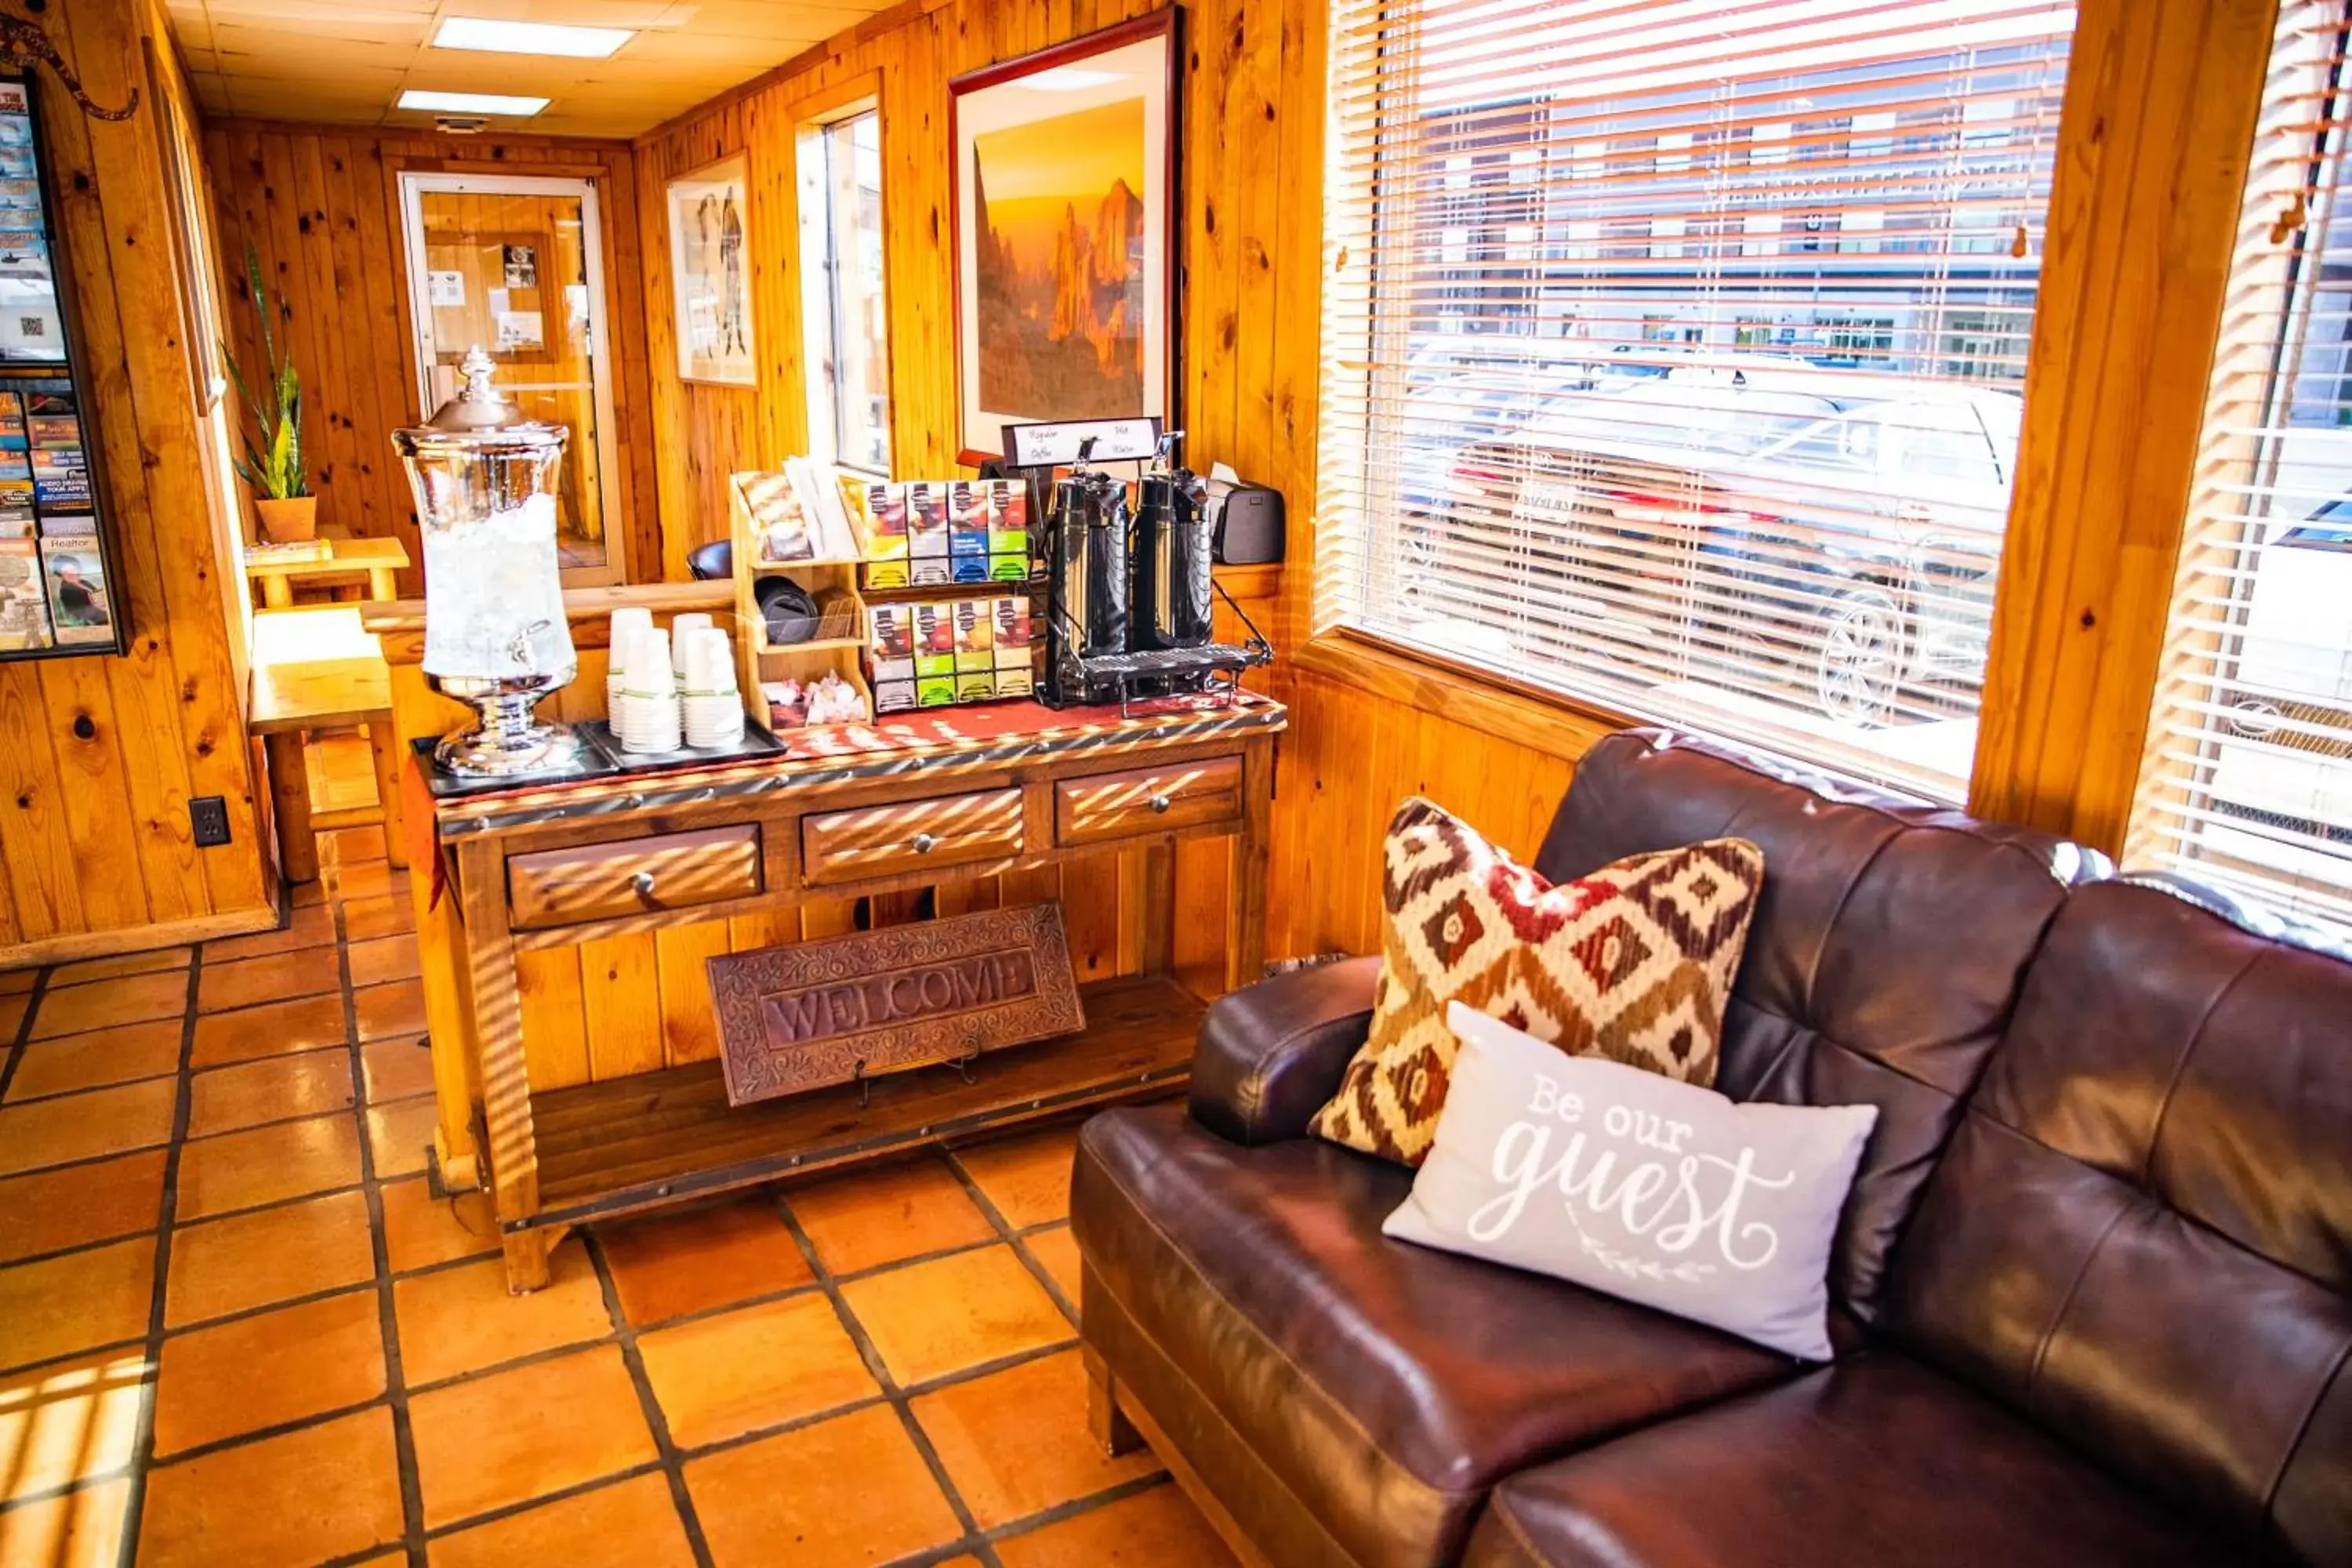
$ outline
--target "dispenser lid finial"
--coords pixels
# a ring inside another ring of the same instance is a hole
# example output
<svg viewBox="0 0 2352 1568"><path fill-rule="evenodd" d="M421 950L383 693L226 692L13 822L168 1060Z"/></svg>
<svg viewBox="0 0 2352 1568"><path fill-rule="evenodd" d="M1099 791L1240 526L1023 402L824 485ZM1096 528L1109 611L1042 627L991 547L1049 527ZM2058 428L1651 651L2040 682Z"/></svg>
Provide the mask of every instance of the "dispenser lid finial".
<svg viewBox="0 0 2352 1568"><path fill-rule="evenodd" d="M457 395L437 409L427 423L435 430L452 433L471 433L499 429L528 422L518 406L491 383L497 363L478 343L472 345L458 366L465 382Z"/></svg>

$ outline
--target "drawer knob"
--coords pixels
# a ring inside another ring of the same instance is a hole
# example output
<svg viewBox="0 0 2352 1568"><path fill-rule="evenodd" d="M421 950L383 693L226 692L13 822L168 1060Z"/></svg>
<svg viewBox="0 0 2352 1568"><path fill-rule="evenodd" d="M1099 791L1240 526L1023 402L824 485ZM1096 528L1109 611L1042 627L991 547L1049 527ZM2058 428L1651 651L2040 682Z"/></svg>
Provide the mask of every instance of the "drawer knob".
<svg viewBox="0 0 2352 1568"><path fill-rule="evenodd" d="M1172 803L1171 797L1165 793L1150 796L1149 803L1151 810L1156 814L1164 814L1171 809Z"/></svg>
<svg viewBox="0 0 2352 1568"><path fill-rule="evenodd" d="M916 835L910 843L914 852L919 855L928 855L937 847L939 841L935 836L926 831Z"/></svg>
<svg viewBox="0 0 2352 1568"><path fill-rule="evenodd" d="M653 901L656 881L655 874L649 870L640 869L631 877L631 887L640 900L649 903Z"/></svg>

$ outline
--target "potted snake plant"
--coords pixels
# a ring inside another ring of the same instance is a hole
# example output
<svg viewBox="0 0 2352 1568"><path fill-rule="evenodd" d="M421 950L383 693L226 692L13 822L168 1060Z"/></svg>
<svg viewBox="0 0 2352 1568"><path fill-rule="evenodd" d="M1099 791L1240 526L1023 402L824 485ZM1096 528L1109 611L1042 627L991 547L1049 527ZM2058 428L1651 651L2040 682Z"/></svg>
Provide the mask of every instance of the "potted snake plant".
<svg viewBox="0 0 2352 1568"><path fill-rule="evenodd" d="M247 279L257 318L268 377L262 384L267 399L257 397L233 354L223 345L223 359L255 426L244 436L245 456L236 461L236 470L252 489L262 537L273 544L306 541L315 538L317 498L309 490L301 436L301 387L289 353L281 359L273 333L270 307L255 247L247 244Z"/></svg>

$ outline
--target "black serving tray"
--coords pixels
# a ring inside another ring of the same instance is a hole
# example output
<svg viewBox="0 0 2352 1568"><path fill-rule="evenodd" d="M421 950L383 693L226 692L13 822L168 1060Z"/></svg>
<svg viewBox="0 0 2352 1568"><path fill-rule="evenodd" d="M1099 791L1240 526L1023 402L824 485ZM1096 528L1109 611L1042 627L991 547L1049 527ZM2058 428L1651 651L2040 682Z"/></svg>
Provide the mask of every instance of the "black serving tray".
<svg viewBox="0 0 2352 1568"><path fill-rule="evenodd" d="M530 773L481 777L457 777L436 767L433 754L441 736L414 739L411 743L430 795L436 800L466 798L478 795L610 776L622 770L593 744L583 743L568 764ZM584 727L573 725L575 733Z"/></svg>
<svg viewBox="0 0 2352 1568"><path fill-rule="evenodd" d="M619 739L606 721L597 720L575 723L572 728L607 765L601 772L606 774L632 774L666 772L731 762L782 757L789 753L787 746L748 715L741 741L730 746L715 748L685 747L664 752L633 752L623 751Z"/></svg>

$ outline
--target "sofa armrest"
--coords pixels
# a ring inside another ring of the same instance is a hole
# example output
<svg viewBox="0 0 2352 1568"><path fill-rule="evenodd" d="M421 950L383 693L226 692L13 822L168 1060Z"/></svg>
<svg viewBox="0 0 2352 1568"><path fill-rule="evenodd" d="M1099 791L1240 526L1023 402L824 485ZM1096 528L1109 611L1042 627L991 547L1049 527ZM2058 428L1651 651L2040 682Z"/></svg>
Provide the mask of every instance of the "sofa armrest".
<svg viewBox="0 0 2352 1568"><path fill-rule="evenodd" d="M1190 1110L1194 1120L1231 1142L1250 1146L1297 1138L1336 1090L1348 1064L1367 1038L1381 959L1370 955L1281 975L1232 992L1211 1005L1202 1026L1192 1069Z"/></svg>

